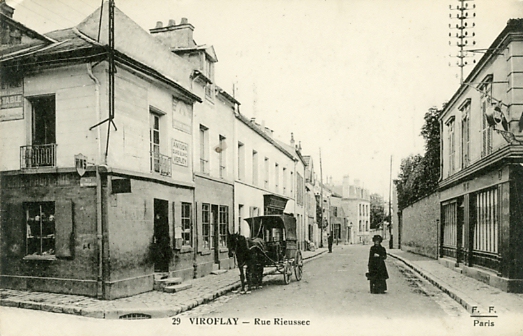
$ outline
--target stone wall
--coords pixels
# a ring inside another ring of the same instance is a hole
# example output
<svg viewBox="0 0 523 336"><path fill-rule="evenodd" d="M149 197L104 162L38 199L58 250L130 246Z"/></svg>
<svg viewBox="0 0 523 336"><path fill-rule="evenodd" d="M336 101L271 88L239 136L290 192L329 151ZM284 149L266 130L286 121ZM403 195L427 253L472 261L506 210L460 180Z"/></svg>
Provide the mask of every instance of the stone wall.
<svg viewBox="0 0 523 336"><path fill-rule="evenodd" d="M407 251L413 252L437 259L437 255L438 223L440 216L439 193L434 193L403 209L402 214L401 237L401 249Z"/></svg>

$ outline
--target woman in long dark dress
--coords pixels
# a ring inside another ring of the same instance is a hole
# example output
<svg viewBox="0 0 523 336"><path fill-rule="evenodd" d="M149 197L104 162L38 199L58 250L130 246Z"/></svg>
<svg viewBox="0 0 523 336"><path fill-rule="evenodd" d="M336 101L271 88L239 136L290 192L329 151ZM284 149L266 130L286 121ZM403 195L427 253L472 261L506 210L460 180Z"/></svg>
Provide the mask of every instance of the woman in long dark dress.
<svg viewBox="0 0 523 336"><path fill-rule="evenodd" d="M368 266L369 273L368 274L368 278L370 281L370 289L371 293L376 294L383 294L387 289L386 279L388 279L388 274L387 270L384 259L385 260L387 256L385 248L381 245L382 239L381 235L376 235L372 238L374 245L370 248Z"/></svg>

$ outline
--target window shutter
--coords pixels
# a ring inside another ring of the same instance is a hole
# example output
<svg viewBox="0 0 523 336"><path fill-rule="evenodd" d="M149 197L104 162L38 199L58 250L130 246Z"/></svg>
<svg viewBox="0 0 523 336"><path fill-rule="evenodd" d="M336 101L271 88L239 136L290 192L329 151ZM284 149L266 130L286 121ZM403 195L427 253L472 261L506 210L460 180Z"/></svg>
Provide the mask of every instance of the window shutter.
<svg viewBox="0 0 523 336"><path fill-rule="evenodd" d="M25 255L26 251L25 241L26 233L26 225L23 207L23 203L6 203L2 208L2 222L5 226L3 227L2 234L3 239L5 239L4 246L7 246L7 251L10 256L21 257Z"/></svg>
<svg viewBox="0 0 523 336"><path fill-rule="evenodd" d="M55 252L56 257L65 257L63 258L73 257L73 244L74 240L73 231L73 204L71 200L64 200L62 201L56 201L55 204Z"/></svg>

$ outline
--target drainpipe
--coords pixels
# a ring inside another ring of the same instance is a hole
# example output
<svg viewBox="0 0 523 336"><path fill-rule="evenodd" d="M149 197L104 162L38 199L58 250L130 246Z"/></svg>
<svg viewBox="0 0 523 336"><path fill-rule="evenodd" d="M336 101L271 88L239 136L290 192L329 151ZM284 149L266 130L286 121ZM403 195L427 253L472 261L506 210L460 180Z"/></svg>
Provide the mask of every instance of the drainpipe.
<svg viewBox="0 0 523 336"><path fill-rule="evenodd" d="M103 284L104 273L103 264L103 248L102 211L102 181L100 173L100 168L102 152L101 136L100 127L96 127L97 131L98 147L95 167L96 175L96 219L97 221L96 232L98 251L98 265L97 288L97 298L101 299L104 295ZM89 76L95 83L95 95L96 103L95 107L96 111L97 123L101 122L100 93L100 82L94 75L92 71L92 66L89 62L87 65L87 72Z"/></svg>

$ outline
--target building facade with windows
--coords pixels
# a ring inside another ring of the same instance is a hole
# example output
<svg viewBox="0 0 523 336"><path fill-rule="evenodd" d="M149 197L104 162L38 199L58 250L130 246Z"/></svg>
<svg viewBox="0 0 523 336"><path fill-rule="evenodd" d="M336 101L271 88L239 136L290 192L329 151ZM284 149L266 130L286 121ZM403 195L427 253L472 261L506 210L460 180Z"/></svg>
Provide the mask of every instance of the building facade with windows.
<svg viewBox="0 0 523 336"><path fill-rule="evenodd" d="M343 208L342 203L343 199L342 196L336 193L331 196L331 206L330 211L331 223L331 231L333 234L334 242L337 244L341 243L344 244L348 244L350 241L351 235L348 218Z"/></svg>
<svg viewBox="0 0 523 336"><path fill-rule="evenodd" d="M284 148L281 143L273 138L272 130L256 122L255 118L249 119L239 112L236 112L234 153L236 170L235 171L234 196L235 211L237 218L235 222L234 231L246 236L250 235L248 223L243 219L255 216L288 213L297 217L296 208L296 198L303 197L304 184L303 179L304 169L296 169L298 159L288 148Z"/></svg>
<svg viewBox="0 0 523 336"><path fill-rule="evenodd" d="M165 27L160 21L155 28L150 30L151 34L163 43L175 53L187 61L192 67L191 79L193 92L202 98L203 103L194 105L192 129L190 131L193 137L192 156L194 160L195 206L196 212L195 229L198 233L196 242L198 249L195 268L197 277L203 276L217 269L229 269L233 264L233 260L228 256L227 237L233 217L234 161L233 149L234 137L234 115L239 102L224 90L216 85L214 72L217 61L217 57L213 47L205 45L198 45L193 38L194 26L190 24L186 18L182 18L179 24L171 19Z"/></svg>
<svg viewBox="0 0 523 336"><path fill-rule="evenodd" d="M520 252L523 245L523 166L523 115L523 19L510 20L444 108L440 118L441 132L441 179L439 185L441 212L439 232L439 253L441 261L452 266L459 265L465 273L506 291L523 293L523 256Z"/></svg>
<svg viewBox="0 0 523 336"><path fill-rule="evenodd" d="M78 294L110 299L127 296L153 289L154 272L163 272L187 278L193 278L193 253L184 253L194 249L196 244L192 145L193 105L202 99L191 91L191 66L162 45L116 8L115 19L117 25L115 42L114 115L109 114L108 93L107 29L103 28L97 42L99 9L75 27L40 35L27 29L2 12L2 23L28 37L2 42L0 60L2 75L0 127L2 241L1 246L2 263L0 277L3 287ZM106 8L102 16L107 20Z"/></svg>
<svg viewBox="0 0 523 336"><path fill-rule="evenodd" d="M361 186L359 180L354 180L354 184L351 184L348 176L344 176L342 190L342 205L347 221L348 230L347 234L349 243L356 244L367 244L371 242L370 231L370 195L369 191Z"/></svg>
<svg viewBox="0 0 523 336"><path fill-rule="evenodd" d="M279 140L278 143L292 155L294 164L290 171L286 169L282 169L282 183L289 190L284 190L284 194L288 193L291 198L291 202L284 212L293 214L296 218L297 232L296 231L298 248L304 249L306 245L307 233L307 218L305 178L305 160L302 154L301 142L295 143L294 136L292 132L289 145ZM292 185L292 189L288 187Z"/></svg>
<svg viewBox="0 0 523 336"><path fill-rule="evenodd" d="M318 204L316 194L319 194L319 182L316 177L316 173L314 169L314 164L312 156L304 156L305 168L305 205L306 221L305 225L306 235L305 239L309 242L313 243L315 247L319 247L320 239L320 233L318 223Z"/></svg>

